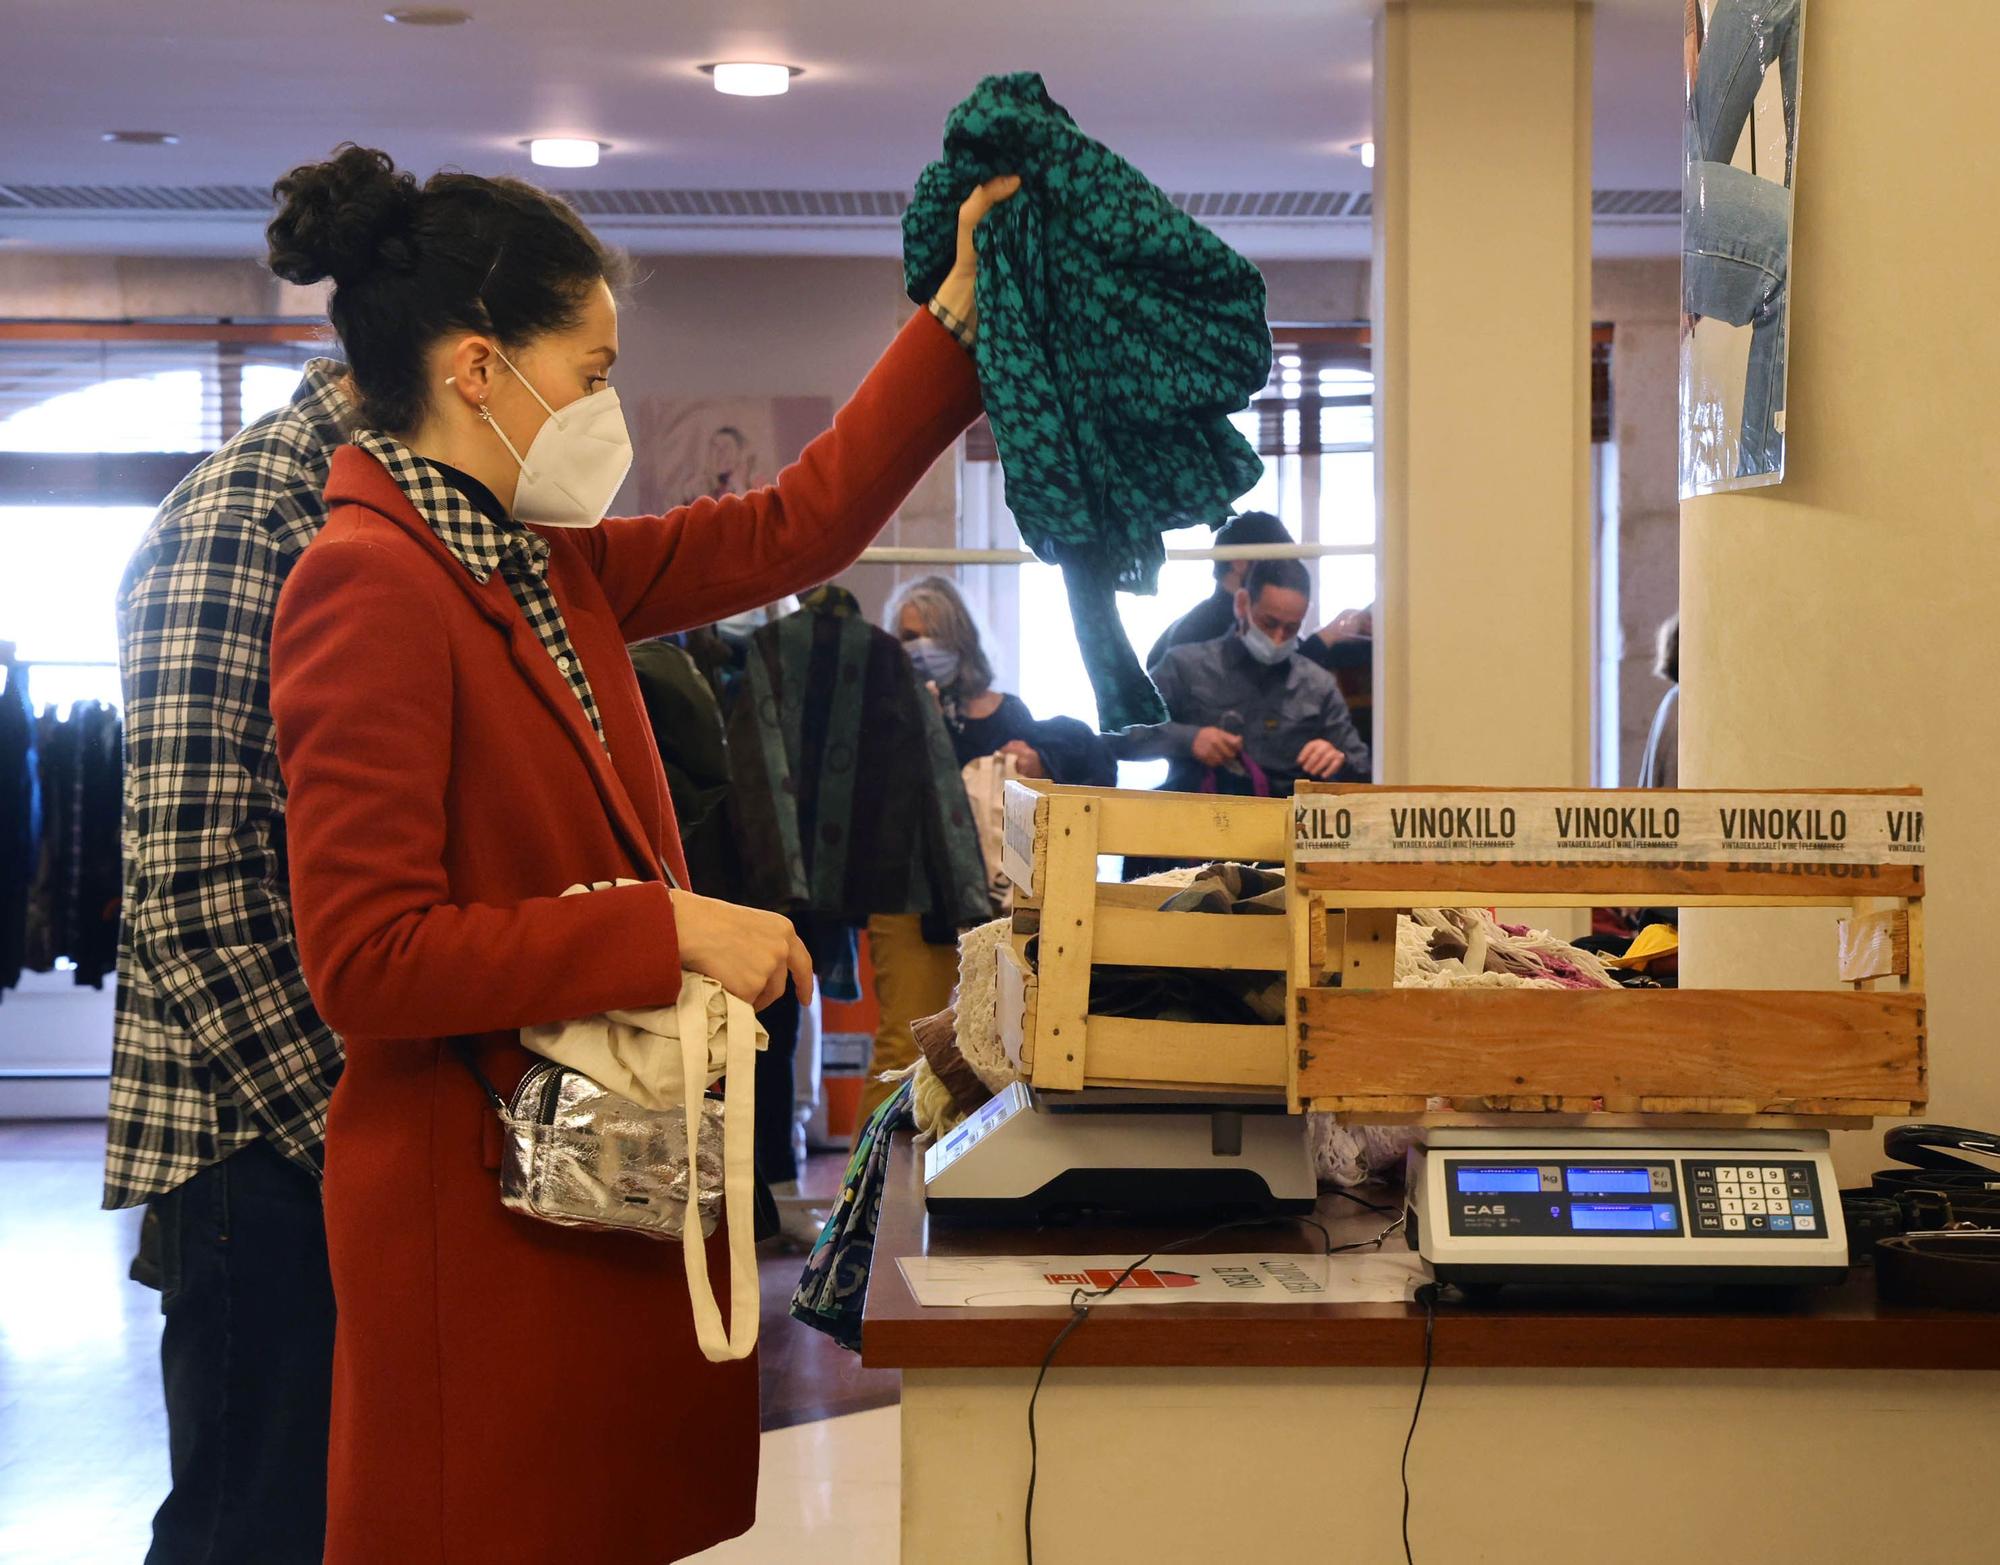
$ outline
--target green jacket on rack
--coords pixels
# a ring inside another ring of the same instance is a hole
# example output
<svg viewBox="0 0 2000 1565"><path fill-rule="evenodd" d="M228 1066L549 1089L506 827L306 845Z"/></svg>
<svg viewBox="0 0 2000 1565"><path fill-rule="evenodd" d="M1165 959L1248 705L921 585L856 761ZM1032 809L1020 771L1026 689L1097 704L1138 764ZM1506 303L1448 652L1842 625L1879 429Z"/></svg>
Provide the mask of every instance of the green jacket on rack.
<svg viewBox="0 0 2000 1565"><path fill-rule="evenodd" d="M1006 477L1006 498L1028 548L1063 568L1076 630L1105 731L1165 720L1165 710L1127 641L1117 613L1116 591L1154 592L1165 555L1162 533L1197 525L1220 526L1263 473L1257 450L1228 422L1268 381L1272 356L1263 279L1255 266L1182 211L1133 166L1084 134L1033 72L987 78L946 120L943 157L922 174L904 219L906 287L919 304L930 299L954 262L957 208L979 182L1009 173L1022 175L1022 190L980 224L977 359L981 388Z"/></svg>
<svg viewBox="0 0 2000 1565"><path fill-rule="evenodd" d="M867 622L850 592L824 586L803 598L804 608L754 633L742 689L730 715L728 738L737 790L730 804L742 844L747 900L780 911L858 924L875 914L919 914L949 928L984 921L994 913L977 834L943 716L897 640Z"/></svg>

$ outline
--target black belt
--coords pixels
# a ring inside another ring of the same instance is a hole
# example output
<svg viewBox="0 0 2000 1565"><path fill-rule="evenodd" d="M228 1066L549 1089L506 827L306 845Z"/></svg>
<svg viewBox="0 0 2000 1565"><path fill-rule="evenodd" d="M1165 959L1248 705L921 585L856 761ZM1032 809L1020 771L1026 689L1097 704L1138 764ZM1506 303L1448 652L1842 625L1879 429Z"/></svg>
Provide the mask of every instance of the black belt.
<svg viewBox="0 0 2000 1565"><path fill-rule="evenodd" d="M2000 1311L2000 1231L1963 1230L1906 1234L1883 1239L1876 1246L1877 1288L1881 1298L1890 1302L1982 1311Z"/></svg>
<svg viewBox="0 0 2000 1565"><path fill-rule="evenodd" d="M1874 1254L1880 1297L1893 1302L2000 1311L2000 1172L1961 1154L2000 1157L2000 1135L1953 1126L1921 1124L1897 1127L1884 1134L1884 1152L1905 1166L1878 1170L1868 1192L1843 1193L1852 1255Z"/></svg>
<svg viewBox="0 0 2000 1565"><path fill-rule="evenodd" d="M1873 1176L1874 1192L1898 1202L1906 1230L1927 1231L1967 1224L2000 1228L2000 1172L1959 1154L1969 1152L2000 1158L2000 1138L1991 1133L1944 1125L1920 1124L1893 1128L1884 1137L1884 1152L1907 1167L1881 1170Z"/></svg>

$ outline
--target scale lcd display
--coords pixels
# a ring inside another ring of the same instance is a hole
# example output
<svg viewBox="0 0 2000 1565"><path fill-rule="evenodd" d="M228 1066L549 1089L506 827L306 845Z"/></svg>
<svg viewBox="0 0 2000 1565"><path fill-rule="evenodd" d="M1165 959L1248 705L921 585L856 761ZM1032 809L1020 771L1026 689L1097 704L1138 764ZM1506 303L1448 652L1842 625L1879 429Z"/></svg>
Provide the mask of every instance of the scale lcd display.
<svg viewBox="0 0 2000 1565"><path fill-rule="evenodd" d="M1670 1204L1619 1204L1578 1202L1571 1205L1570 1214L1573 1229L1580 1232L1624 1231L1653 1232L1673 1229L1676 1225L1676 1208Z"/></svg>
<svg viewBox="0 0 2000 1565"><path fill-rule="evenodd" d="M1648 1194L1652 1188L1648 1169L1641 1167L1572 1167L1566 1170L1568 1190L1574 1194L1599 1195Z"/></svg>
<svg viewBox="0 0 2000 1565"><path fill-rule="evenodd" d="M1538 1193L1541 1189L1540 1172L1536 1166L1494 1167L1470 1167L1461 1165L1456 1168L1457 1189L1460 1194Z"/></svg>

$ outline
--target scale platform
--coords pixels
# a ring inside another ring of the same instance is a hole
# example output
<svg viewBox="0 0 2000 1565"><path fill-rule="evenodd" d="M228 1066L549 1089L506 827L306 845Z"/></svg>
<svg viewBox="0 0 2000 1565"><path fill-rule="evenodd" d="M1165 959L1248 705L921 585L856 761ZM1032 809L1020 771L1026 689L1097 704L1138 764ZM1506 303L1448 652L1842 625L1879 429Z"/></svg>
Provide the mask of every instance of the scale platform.
<svg viewBox="0 0 2000 1565"><path fill-rule="evenodd" d="M1160 1093L1085 1093L1039 1095L1017 1081L926 1151L926 1208L935 1217L1035 1223L1083 1213L1114 1213L1161 1220L1201 1214L1254 1216L1310 1213L1317 1203L1317 1186L1312 1148L1305 1117L1285 1114L1282 1101L1165 1100Z"/></svg>
<svg viewBox="0 0 2000 1565"><path fill-rule="evenodd" d="M1617 1130L1487 1130L1431 1128L1409 1153L1407 1237L1439 1281L1475 1288L1515 1283L1795 1286L1839 1282L1848 1267L1847 1237L1825 1131Z"/></svg>

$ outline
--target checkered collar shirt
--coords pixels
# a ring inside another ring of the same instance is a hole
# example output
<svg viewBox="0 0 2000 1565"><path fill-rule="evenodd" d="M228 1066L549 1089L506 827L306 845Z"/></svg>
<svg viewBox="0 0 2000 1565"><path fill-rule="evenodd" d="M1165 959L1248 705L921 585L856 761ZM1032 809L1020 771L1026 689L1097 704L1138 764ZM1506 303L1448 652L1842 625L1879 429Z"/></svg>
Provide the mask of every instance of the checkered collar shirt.
<svg viewBox="0 0 2000 1565"><path fill-rule="evenodd" d="M344 365L319 359L310 364L290 404L255 422L198 466L164 502L123 574L116 601L125 715L124 893L104 1194L107 1207L134 1206L262 1138L309 1172L320 1168L326 1108L342 1061L340 1041L318 1016L307 991L293 935L283 832L284 793L269 705L269 643L277 599L287 572L324 522L323 489L349 413Z"/></svg>
<svg viewBox="0 0 2000 1565"><path fill-rule="evenodd" d="M518 606L579 701L600 741L605 737L601 715L581 660L571 646L562 612L546 576L551 546L547 540L520 523L497 524L431 463L394 438L377 432L362 432L353 442L381 463L451 553L479 583L485 583L497 571L508 586Z"/></svg>

